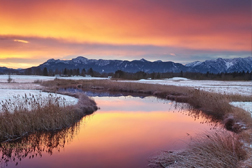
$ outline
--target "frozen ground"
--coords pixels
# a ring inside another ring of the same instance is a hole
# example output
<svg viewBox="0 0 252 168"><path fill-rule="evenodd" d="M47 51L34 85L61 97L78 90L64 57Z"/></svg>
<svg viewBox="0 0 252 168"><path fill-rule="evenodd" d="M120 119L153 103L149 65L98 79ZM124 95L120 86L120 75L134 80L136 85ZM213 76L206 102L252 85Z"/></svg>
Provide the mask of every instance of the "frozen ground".
<svg viewBox="0 0 252 168"><path fill-rule="evenodd" d="M210 92L214 92L224 94L236 94L248 96L252 96L252 81L224 81L204 80L192 80L185 78L175 77L173 78L161 80L146 80L144 79L136 81L127 81L130 82L135 82L144 83L155 84L168 85L181 86L190 87ZM251 113L252 113L252 102L231 102L232 105L243 109Z"/></svg>
<svg viewBox="0 0 252 168"><path fill-rule="evenodd" d="M48 76L44 76L30 75L11 75L11 79L13 79L13 82L16 83L31 83L37 80L44 81L53 80L57 77ZM98 80L109 79L107 78L91 77L75 76L71 76L73 77L58 77L56 78L61 79L78 80ZM8 75L0 75L0 82L7 83Z"/></svg>
<svg viewBox="0 0 252 168"><path fill-rule="evenodd" d="M147 83L154 84L169 85L180 86L193 87L193 88L207 91L211 92L215 92L223 94L233 94L248 95L252 95L252 81L223 81L203 80L192 80L185 78L174 77L174 78L167 79L161 80L142 80L134 81L132 82ZM131 82L133 81L128 81Z"/></svg>
<svg viewBox="0 0 252 168"><path fill-rule="evenodd" d="M236 107L242 108L243 109L251 113L251 117L252 115L252 102L231 102L230 104Z"/></svg>
<svg viewBox="0 0 252 168"><path fill-rule="evenodd" d="M30 83L9 83L3 82L1 83L0 81L0 89L18 89L33 90L42 90L43 88L43 86L39 85L40 84Z"/></svg>
<svg viewBox="0 0 252 168"><path fill-rule="evenodd" d="M35 99L42 103L46 103L51 97L53 101L56 97L57 98L60 100L60 106L72 105L77 104L78 100L78 99L73 97L64 95L56 94L53 93L53 94L48 93L39 91L40 90L30 90L12 89L0 89L0 113L2 110L2 105L5 101L9 101L13 103L16 105L19 103L23 103L26 99L29 100Z"/></svg>
<svg viewBox="0 0 252 168"><path fill-rule="evenodd" d="M48 101L49 97L47 96L51 96L55 98L58 96L62 103L60 104L61 106L66 105L72 105L77 103L78 101L79 100L70 96L55 94L50 95L49 93L39 91L43 89L43 87L38 84L37 84L33 82L37 80L44 81L53 80L56 78L54 77L43 76L27 75L10 75L13 80L11 83L7 83L8 75L0 75L0 102L9 100L14 103L18 103L22 102L22 98L24 101L25 94L29 100L33 96L38 99L41 100L43 99L44 102ZM87 80L96 79L94 80L109 79L107 78L99 78L89 77L76 76L72 77L56 77L60 79L82 80ZM0 111L2 110L0 104Z"/></svg>

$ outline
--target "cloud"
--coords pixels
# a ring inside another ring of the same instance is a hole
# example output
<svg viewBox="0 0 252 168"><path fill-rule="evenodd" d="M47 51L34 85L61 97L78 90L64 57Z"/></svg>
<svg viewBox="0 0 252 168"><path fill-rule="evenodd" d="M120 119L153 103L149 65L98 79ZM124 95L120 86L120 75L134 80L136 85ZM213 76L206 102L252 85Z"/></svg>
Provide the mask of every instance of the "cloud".
<svg viewBox="0 0 252 168"><path fill-rule="evenodd" d="M15 42L26 43L26 44L30 42L29 41L17 39L12 40Z"/></svg>
<svg viewBox="0 0 252 168"><path fill-rule="evenodd" d="M78 56L84 56L91 59L114 59L131 60L144 58L151 61L161 60L166 61L171 61L183 63L186 63L198 60L202 61L206 59L214 59L220 57L225 58L242 57L246 57L250 55L250 51L243 50L237 51L223 50L197 49L193 49L182 47L167 46L147 45L121 45L115 44L97 43L75 42L67 41L62 39L50 38L31 37L13 36L0 36L0 39L6 39L4 40L0 40L0 46L3 46L1 50L0 57L1 66L5 65L10 67L21 68L36 66L52 58L57 59L71 59ZM13 42L13 39L23 39L30 42L29 45L24 45L20 43Z"/></svg>
<svg viewBox="0 0 252 168"><path fill-rule="evenodd" d="M1 35L32 36L44 38L48 37L60 39L60 38L76 42L80 42L125 45L147 45L166 46L181 47L193 49L202 49L231 50L235 51L244 50L250 51L251 47L251 40L249 35L251 30L251 19L250 15L251 9L250 1L246 0L242 1L232 0L194 0L193 2L186 0L154 0L119 0L115 2L114 0L53 0L55 1L47 0L27 0L19 1L1 0L0 13L0 29Z"/></svg>

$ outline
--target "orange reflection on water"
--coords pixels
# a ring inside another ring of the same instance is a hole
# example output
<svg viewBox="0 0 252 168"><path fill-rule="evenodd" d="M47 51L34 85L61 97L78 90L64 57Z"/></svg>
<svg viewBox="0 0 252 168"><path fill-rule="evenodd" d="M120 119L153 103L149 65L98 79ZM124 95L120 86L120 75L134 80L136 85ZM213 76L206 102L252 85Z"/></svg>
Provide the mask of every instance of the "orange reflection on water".
<svg viewBox="0 0 252 168"><path fill-rule="evenodd" d="M172 150L184 148L189 140L187 133L193 135L197 132L209 129L209 125L203 125L198 123L204 120L199 119L196 123L193 118L178 112L166 111L158 111L168 105L165 104L154 102L153 103L142 101L135 102L135 97L131 100L129 99L123 100L117 99L118 103L113 103L112 106L116 106L122 109L121 111L98 111L91 117L82 123L80 132L74 142L69 145L66 150L76 159L77 152L81 156L86 156L81 158L86 164L90 162L91 168L95 160L99 160L99 163L106 163L105 167L116 166L121 167L123 163L127 163L127 167L133 166L133 164L147 165L147 159L158 151L165 150ZM122 101L127 102L131 102L130 106L134 106L136 110L140 107L134 104L140 104L142 109L145 109L144 104L147 108L151 105L156 104L149 112L137 110L129 112L127 108L123 108ZM110 101L108 100L101 100L97 103L106 110L108 110L103 106ZM89 161L93 159L93 163ZM102 167L105 165L98 165ZM153 110L156 108L157 111Z"/></svg>
<svg viewBox="0 0 252 168"><path fill-rule="evenodd" d="M17 166L24 167L38 167L38 165L42 167L70 167L107 168L118 167L122 168L139 167L147 167L149 158L154 155L163 150L173 150L185 148L191 137L197 133L208 130L212 127L208 124L199 124L207 119L199 117L196 121L193 117L187 115L190 113L178 103L177 110L175 102L159 100L153 97L143 99L130 97L109 97L100 98L95 96L95 100L101 109L93 114L82 119L75 135L72 139L64 145L60 152L54 151L52 155L45 155L41 158L25 159Z"/></svg>

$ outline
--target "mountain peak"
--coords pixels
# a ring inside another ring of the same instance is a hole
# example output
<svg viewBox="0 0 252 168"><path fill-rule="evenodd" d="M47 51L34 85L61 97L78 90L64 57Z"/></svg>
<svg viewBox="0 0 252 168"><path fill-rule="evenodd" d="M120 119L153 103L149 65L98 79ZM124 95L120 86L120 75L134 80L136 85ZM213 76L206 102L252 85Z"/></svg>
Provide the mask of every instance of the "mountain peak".
<svg viewBox="0 0 252 168"><path fill-rule="evenodd" d="M48 63L55 62L55 59L51 58L53 59L48 59L46 62Z"/></svg>
<svg viewBox="0 0 252 168"><path fill-rule="evenodd" d="M142 62L149 62L145 59L143 58L139 60Z"/></svg>
<svg viewBox="0 0 252 168"><path fill-rule="evenodd" d="M87 61L87 58L82 56L78 56L78 57L72 59L82 59L80 60L86 59Z"/></svg>
<svg viewBox="0 0 252 168"><path fill-rule="evenodd" d="M78 56L78 57L72 59L73 62L76 63L82 63L86 64L88 61L88 59L82 56Z"/></svg>

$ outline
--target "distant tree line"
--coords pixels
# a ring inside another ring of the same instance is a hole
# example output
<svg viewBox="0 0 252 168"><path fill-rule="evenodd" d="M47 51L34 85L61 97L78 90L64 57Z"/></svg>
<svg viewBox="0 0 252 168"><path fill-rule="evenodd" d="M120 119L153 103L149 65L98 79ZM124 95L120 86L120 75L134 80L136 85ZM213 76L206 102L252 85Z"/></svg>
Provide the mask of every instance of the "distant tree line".
<svg viewBox="0 0 252 168"><path fill-rule="evenodd" d="M86 75L93 77L104 77L111 76L114 74L112 73L100 73L96 71L95 71L91 68L90 68L86 70L85 68L81 69L77 68L78 69L72 69L64 68L63 70L55 69L56 70L49 69L49 71L46 67L42 69L38 68L29 68L23 71L24 72L19 72L16 74L33 75L51 76L59 75L60 76L88 76Z"/></svg>
<svg viewBox="0 0 252 168"><path fill-rule="evenodd" d="M141 79L160 79L176 77L182 77L190 79L199 80L233 80L252 80L252 72L248 72L242 71L243 72L224 73L220 73L216 74L207 72L207 73L189 72L185 72L181 71L180 73L175 73L171 72L163 73L156 72L148 73L141 71L134 73L125 72L120 70L119 70L114 73L113 78L118 79L138 80Z"/></svg>
<svg viewBox="0 0 252 168"><path fill-rule="evenodd" d="M100 73L90 68L86 70L85 68L81 69L77 68L78 69L69 69L65 68L61 70L55 69L56 70L49 69L49 71L46 67L42 69L38 68L29 68L21 72L17 72L17 74L34 75L53 76L57 75L62 76L86 76L88 75L94 77L105 77L112 76L112 78L117 79L139 80L140 79L160 79L176 77L183 77L196 80L242 80L246 81L248 80L252 80L252 72L248 72L242 71L243 72L224 73L220 73L216 74L207 72L208 73L190 72L184 72L182 71L178 73L170 72L163 73L155 72L148 73L141 71L133 73L127 72L120 70L115 71L117 72L111 73Z"/></svg>

